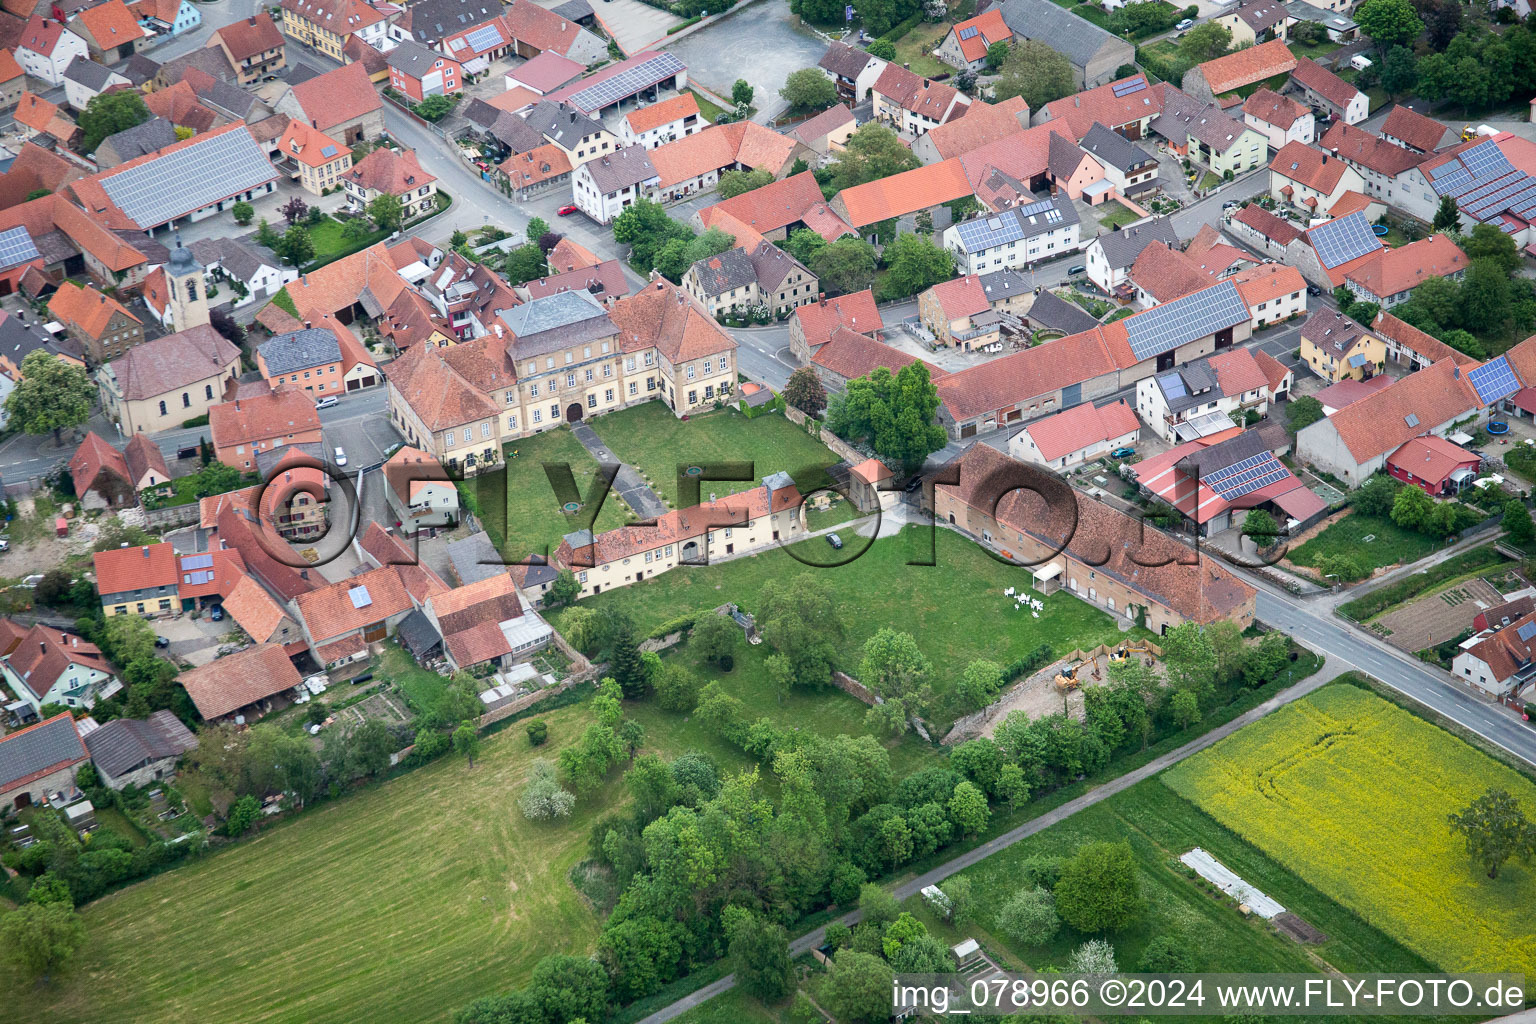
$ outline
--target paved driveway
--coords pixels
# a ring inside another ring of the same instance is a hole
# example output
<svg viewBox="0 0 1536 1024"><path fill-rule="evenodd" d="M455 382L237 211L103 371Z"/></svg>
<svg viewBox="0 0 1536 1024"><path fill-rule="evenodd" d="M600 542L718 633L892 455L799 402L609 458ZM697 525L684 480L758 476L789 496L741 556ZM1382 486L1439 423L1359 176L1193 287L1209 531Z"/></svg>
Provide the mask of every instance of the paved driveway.
<svg viewBox="0 0 1536 1024"><path fill-rule="evenodd" d="M778 94L790 72L815 65L827 48L817 35L796 26L786 3L763 0L744 7L667 47L688 65L690 79L727 98L736 79L744 78L756 89L755 104L761 113L754 120L764 121L785 107Z"/></svg>

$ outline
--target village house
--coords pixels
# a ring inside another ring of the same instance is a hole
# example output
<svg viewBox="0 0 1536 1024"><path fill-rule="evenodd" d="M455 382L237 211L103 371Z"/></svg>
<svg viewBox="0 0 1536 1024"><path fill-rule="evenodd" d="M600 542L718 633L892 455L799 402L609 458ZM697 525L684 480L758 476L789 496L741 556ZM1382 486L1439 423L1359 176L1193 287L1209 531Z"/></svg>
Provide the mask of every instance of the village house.
<svg viewBox="0 0 1536 1024"><path fill-rule="evenodd" d="M126 507L135 504L141 491L164 487L172 478L161 450L144 435L134 435L121 453L91 430L67 464L77 496L86 509Z"/></svg>
<svg viewBox="0 0 1536 1024"><path fill-rule="evenodd" d="M1315 136L1315 117L1310 108L1276 92L1262 87L1246 99L1242 107L1244 124L1265 136L1270 149L1279 153L1290 143L1311 144ZM1262 0L1264 4L1273 0Z"/></svg>
<svg viewBox="0 0 1536 1024"><path fill-rule="evenodd" d="M66 710L51 718L0 737L0 808L20 810L31 806L46 804L54 793L73 791L78 767L90 759L71 714Z"/></svg>
<svg viewBox="0 0 1536 1024"><path fill-rule="evenodd" d="M1460 248L1444 233L1436 233L1396 248L1384 248L1371 259L1351 267L1345 274L1345 286L1361 301L1374 302L1383 310L1389 309L1407 300L1418 285L1429 278L1442 277L1457 281L1465 277L1469 262Z"/></svg>
<svg viewBox="0 0 1536 1024"><path fill-rule="evenodd" d="M775 178L783 178L796 159L806 152L804 147L792 139L753 122L743 121L706 128L700 132L657 147L648 154L658 178L657 187L663 199L679 199L696 192L708 191L716 186L722 173L735 170L765 170Z"/></svg>
<svg viewBox="0 0 1536 1024"><path fill-rule="evenodd" d="M16 59L27 74L46 83L51 87L59 87L64 83L66 70L76 58L88 57L90 48L84 38L67 28L62 22L34 13L22 31L19 42L13 52Z"/></svg>
<svg viewBox="0 0 1536 1024"><path fill-rule="evenodd" d="M1134 411L1122 400L1096 407L1089 401L1064 411L1035 421L1011 436L1008 441L1008 454L1016 459L1058 470L1069 469L1111 451L1134 445L1140 433L1141 425Z"/></svg>
<svg viewBox="0 0 1536 1024"><path fill-rule="evenodd" d="M887 65L886 61L839 41L830 44L818 63L818 67L835 83L840 101L855 106L866 98Z"/></svg>
<svg viewBox="0 0 1536 1024"><path fill-rule="evenodd" d="M1003 317L993 309L978 276L967 274L933 286L920 294L918 306L921 321L939 344L967 351L981 350L1000 342Z"/></svg>
<svg viewBox="0 0 1536 1024"><path fill-rule="evenodd" d="M777 317L787 316L791 310L816 300L818 283L814 275L795 259L771 243L764 241L749 250L740 247L697 261L683 275L682 288L702 303L709 316L748 312L764 306Z"/></svg>
<svg viewBox="0 0 1536 1024"><path fill-rule="evenodd" d="M608 307L631 292L622 264L617 260L610 259L589 267L578 268L526 282L517 289L517 295L526 301L564 291L583 290Z"/></svg>
<svg viewBox="0 0 1536 1024"><path fill-rule="evenodd" d="M1142 518L1129 516L1074 489L1075 509L1050 508L1037 492L1020 488L1034 471L987 444L975 444L957 462L959 482L934 487L934 515L1006 558L1026 564L1038 588L1047 593L1063 588L1076 597L1161 635L1185 622L1211 623L1226 620L1244 628L1253 621L1256 591L1209 557L1148 526Z"/></svg>
<svg viewBox="0 0 1536 1024"><path fill-rule="evenodd" d="M1053 258L1077 250L1079 246L1080 219L1074 204L1064 195L979 216L951 225L942 232L941 244L955 255L957 270L962 274L982 274L1004 269L1020 269L1041 260Z"/></svg>
<svg viewBox="0 0 1536 1024"><path fill-rule="evenodd" d="M1074 83L1080 90L1100 86L1115 78L1118 68L1135 63L1134 45L1110 32L1047 0L1006 0L1000 7L1003 18L1014 37L1042 42L1066 57L1073 70Z"/></svg>
<svg viewBox="0 0 1536 1024"><path fill-rule="evenodd" d="M1504 625L1484 629L1461 643L1452 663L1451 673L1486 698L1515 699L1536 677L1536 614L1527 613Z"/></svg>
<svg viewBox="0 0 1536 1024"><path fill-rule="evenodd" d="M818 348L810 363L827 388L834 391L844 391L851 380L868 376L881 367L896 375L908 365L921 361L916 357L882 342L839 325L833 329L829 340ZM931 364L924 362L931 381L943 377L945 372Z"/></svg>
<svg viewBox="0 0 1536 1024"><path fill-rule="evenodd" d="M1446 127L1443 123L1402 104L1395 104L1381 126L1381 137L1392 144L1429 156L1444 146L1453 145L1460 140L1456 132Z"/></svg>
<svg viewBox="0 0 1536 1024"><path fill-rule="evenodd" d="M639 144L649 150L703 130L707 125L699 110L696 98L691 91L631 111L620 120L618 135L620 144L624 146Z"/></svg>
<svg viewBox="0 0 1536 1024"><path fill-rule="evenodd" d="M761 550L797 539L805 531L801 521L802 497L788 473L781 471L766 475L758 487L664 514L652 526L625 526L594 536L589 530L566 534L554 556L556 564L577 574L583 597L650 578L679 565L704 565L715 559Z"/></svg>
<svg viewBox="0 0 1536 1024"><path fill-rule="evenodd" d="M68 335L83 347L92 363L99 364L117 357L143 341L143 324L115 299L89 285L82 287L66 280L61 284L48 304L49 314L63 325Z"/></svg>
<svg viewBox="0 0 1536 1024"><path fill-rule="evenodd" d="M349 64L290 86L276 101L275 111L306 123L350 148L358 142L378 139L385 131L382 101L362 64Z"/></svg>
<svg viewBox="0 0 1536 1024"><path fill-rule="evenodd" d="M1054 121L1076 141L1084 138L1094 123L1102 124L1133 142L1143 140L1151 132L1151 122L1161 113L1165 94L1171 87L1160 83L1151 85L1144 74L1136 74L1047 103L1032 119L1037 126Z"/></svg>
<svg viewBox="0 0 1536 1024"><path fill-rule="evenodd" d="M1266 135L1227 115L1215 102L1200 100L1168 87L1165 91L1162 113L1152 122L1152 130L1166 139L1178 154L1206 167L1217 176L1237 175L1262 166L1268 154ZM1190 75L1196 74L1201 68L1196 68Z"/></svg>
<svg viewBox="0 0 1536 1024"><path fill-rule="evenodd" d="M1328 506L1276 457L1275 450L1289 445L1288 435L1277 425L1263 425L1247 431L1236 427L1184 442L1136 463L1132 468L1139 490L1178 511L1195 528L1196 536L1211 537L1241 526L1247 510L1264 509L1294 535L1321 521L1328 513Z"/></svg>
<svg viewBox="0 0 1536 1024"><path fill-rule="evenodd" d="M130 784L143 788L152 788L154 783L171 777L180 755L197 747L197 738L172 712L163 709L154 712L146 719L120 718L104 723L84 736L84 742L101 782L110 789L121 790Z"/></svg>
<svg viewBox="0 0 1536 1024"><path fill-rule="evenodd" d="M759 238L777 242L786 239L788 234L803 227L814 231L828 242L854 232L850 226L834 213L823 198L812 171L804 171L705 207L694 214L690 222L698 231L717 228L735 237L737 246L743 248Z"/></svg>
<svg viewBox="0 0 1536 1024"><path fill-rule="evenodd" d="M363 573L298 596L295 606L311 652L319 663L329 669L367 657L369 643L383 640L400 621L416 607L400 567L391 565ZM446 588L434 576L424 586L421 599Z"/></svg>
<svg viewBox="0 0 1536 1024"><path fill-rule="evenodd" d="M1017 134L1029 127L1030 109L1021 97L1013 97L998 103L974 102L959 115L940 125L935 126L911 143L911 150L921 163L926 165L959 156Z"/></svg>
<svg viewBox="0 0 1536 1024"><path fill-rule="evenodd" d="M1320 309L1312 314L1301 330L1301 358L1316 375L1332 383L1348 379L1365 380L1384 369L1386 356L1385 345L1366 328L1355 321L1331 309Z"/></svg>
<svg viewBox="0 0 1536 1024"><path fill-rule="evenodd" d="M186 421L208 415L210 408L223 400L225 385L239 376L241 356L239 348L218 334L211 326L204 324L137 345L101 367L97 375L104 410L124 434L155 433L180 426Z"/></svg>
<svg viewBox="0 0 1536 1024"><path fill-rule="evenodd" d="M453 526L459 519L459 496L456 488L437 461L428 454L411 446L404 446L386 461L382 471L387 485L385 493L387 504L395 520L394 527L403 534L410 535L425 529Z"/></svg>
<svg viewBox="0 0 1536 1024"><path fill-rule="evenodd" d="M161 542L141 546L111 549L92 554L96 583L104 614L109 617L121 614L156 616L173 614L177 610L177 590L180 576L175 550L170 543Z"/></svg>
<svg viewBox="0 0 1536 1024"><path fill-rule="evenodd" d="M428 97L436 95L449 96L462 92L464 84L464 70L459 62L410 40L406 40L399 43L387 53L386 60L389 70L390 87L414 103L419 103Z"/></svg>
<svg viewBox="0 0 1536 1024"><path fill-rule="evenodd" d="M1269 354L1245 348L1235 348L1139 381L1136 392L1137 411L1147 427L1164 440L1176 444L1224 433L1251 411L1256 417L1264 417L1276 397L1289 389L1289 371Z"/></svg>
<svg viewBox="0 0 1536 1024"><path fill-rule="evenodd" d="M283 33L302 45L310 46L338 62L344 61L344 46L351 37L357 36L377 49L388 49L386 15L363 0L280 0Z"/></svg>
<svg viewBox="0 0 1536 1024"><path fill-rule="evenodd" d="M250 471L255 464L257 455L290 444L319 444L322 440L320 423L312 395L290 384L266 394L214 405L209 411L211 437L217 460L238 469Z"/></svg>
<svg viewBox="0 0 1536 1024"><path fill-rule="evenodd" d="M86 42L91 58L103 64L113 64L130 58L143 44L146 34L123 0L106 0L105 3L83 9L69 22L70 29Z"/></svg>
<svg viewBox="0 0 1536 1024"><path fill-rule="evenodd" d="M547 50L506 72L505 83L509 91L523 89L540 96L549 94L580 77L585 70L583 65L551 50ZM484 39L489 35L475 33ZM450 52L459 52L450 46Z"/></svg>
<svg viewBox="0 0 1536 1024"><path fill-rule="evenodd" d="M0 658L0 673L8 689L37 713L47 704L89 710L100 700L111 696L122 688L110 664L98 647L73 634L55 628L36 625L26 628L6 619L0 632L0 641L6 645Z"/></svg>
<svg viewBox="0 0 1536 1024"><path fill-rule="evenodd" d="M608 224L638 199L654 199L660 186L660 177L644 146L636 144L580 164L570 176L574 200L584 213L600 224Z"/></svg>
<svg viewBox="0 0 1536 1024"><path fill-rule="evenodd" d="M83 111L92 99L114 87L130 86L129 80L124 76L86 57L78 57L66 68L64 77L65 101L74 111ZM0 102L8 106L19 103L22 97L20 92L13 96L7 96L0 90Z"/></svg>
<svg viewBox="0 0 1536 1024"><path fill-rule="evenodd" d="M329 193L352 167L352 152L324 133L297 119L292 119L279 141L279 168L288 170L291 177L297 179L304 190L317 197Z"/></svg>
<svg viewBox="0 0 1536 1024"><path fill-rule="evenodd" d="M1308 57L1300 57L1291 73L1290 86L1299 90L1308 105L1325 108L1335 120L1342 124L1353 125L1366 120L1369 115L1370 102L1365 93Z"/></svg>
<svg viewBox="0 0 1536 1024"><path fill-rule="evenodd" d="M262 643L181 673L177 680L187 693L205 723L217 723L227 720L251 723L280 706L278 701L301 685L302 678L282 645Z"/></svg>
<svg viewBox="0 0 1536 1024"><path fill-rule="evenodd" d="M1180 84L1180 89L1199 102L1212 103L1216 97L1295 71L1298 65L1297 59L1281 39L1273 39L1205 62L1186 72Z"/></svg>
<svg viewBox="0 0 1536 1024"><path fill-rule="evenodd" d="M951 86L923 77L895 64L888 64L871 89L874 118L885 123L899 134L915 137L921 136L934 127L962 114L969 105L970 100Z"/></svg>
<svg viewBox="0 0 1536 1024"><path fill-rule="evenodd" d="M1386 387L1300 430L1295 441L1297 456L1343 479L1349 487L1358 487L1385 465L1387 457L1409 440L1429 433L1444 437L1456 427L1476 422L1484 405L1465 372L1451 359L1443 359Z"/></svg>
<svg viewBox="0 0 1536 1024"><path fill-rule="evenodd" d="M823 165L846 149L846 144L858 126L853 112L845 104L834 104L833 106L796 125L789 133L816 155L815 164Z"/></svg>
<svg viewBox="0 0 1536 1024"><path fill-rule="evenodd" d="M1438 207L1439 200L1421 168L1431 156L1394 143L1367 130L1336 121L1322 137L1319 144L1332 155L1352 167L1365 181L1361 192L1426 222L1431 221Z"/></svg>
<svg viewBox="0 0 1536 1024"><path fill-rule="evenodd" d="M830 202L835 214L869 241L877 240L875 226L886 220L912 218L922 210L929 213L936 228L948 227L953 215L947 204L974 194L960 158L952 158L936 164L920 167L841 190Z"/></svg>
<svg viewBox="0 0 1536 1024"><path fill-rule="evenodd" d="M73 149L83 134L73 119L56 105L30 92L23 92L13 115L17 129L26 139L35 143L67 151Z"/></svg>
<svg viewBox="0 0 1536 1024"><path fill-rule="evenodd" d="M422 168L414 150L398 150L390 148L377 148L342 176L349 208L360 214L366 212L370 203L380 195L389 194L400 200L403 219L410 220L433 211L436 205L437 178Z"/></svg>
<svg viewBox="0 0 1536 1024"><path fill-rule="evenodd" d="M933 52L941 61L962 71L980 72L985 66L989 48L994 44L1011 40L1013 33L1004 20L1000 8L993 7L978 15L956 23Z"/></svg>
<svg viewBox="0 0 1536 1024"><path fill-rule="evenodd" d="M1389 475L1403 482L1420 488L1433 497L1454 496L1472 484L1482 463L1481 456L1444 438L1430 434L1411 439L1386 458L1386 468Z"/></svg>
<svg viewBox="0 0 1536 1024"><path fill-rule="evenodd" d="M790 348L797 360L802 364L810 362L819 348L829 342L834 329L840 326L873 339L884 326L870 288L838 297L823 299L797 308L790 318Z"/></svg>
<svg viewBox="0 0 1536 1024"><path fill-rule="evenodd" d="M256 364L267 384L275 390L281 387L307 392L317 399L371 387L381 382L376 362L348 331L325 328L304 328L275 335L257 348Z"/></svg>
<svg viewBox="0 0 1536 1024"><path fill-rule="evenodd" d="M0 50L0 107L8 108L15 105L26 88L26 72L10 50ZM68 82L66 82L66 97L69 97ZM86 59L76 57L76 61Z"/></svg>
<svg viewBox="0 0 1536 1024"><path fill-rule="evenodd" d="M1231 47L1254 45L1276 39L1287 41L1287 31L1290 18L1284 5L1277 0L1248 0L1229 12L1211 20L1231 31Z"/></svg>
<svg viewBox="0 0 1536 1024"><path fill-rule="evenodd" d="M1101 124L1095 123L1079 144L1084 151L1093 157L1102 169L1104 177L1114 188L1114 193L1131 199L1157 186L1158 174L1158 161L1151 153Z"/></svg>
<svg viewBox="0 0 1536 1024"><path fill-rule="evenodd" d="M1150 220L1095 236L1083 247L1085 258L1084 262L1088 278L1105 294L1129 298L1133 292L1129 282L1129 272L1143 250L1155 242L1174 247L1180 244L1171 219L1155 217Z"/></svg>
<svg viewBox="0 0 1536 1024"><path fill-rule="evenodd" d="M245 86L255 84L276 74L287 66L283 35L265 9L253 16L224 25L214 32L207 46L218 47L236 70L238 85Z"/></svg>

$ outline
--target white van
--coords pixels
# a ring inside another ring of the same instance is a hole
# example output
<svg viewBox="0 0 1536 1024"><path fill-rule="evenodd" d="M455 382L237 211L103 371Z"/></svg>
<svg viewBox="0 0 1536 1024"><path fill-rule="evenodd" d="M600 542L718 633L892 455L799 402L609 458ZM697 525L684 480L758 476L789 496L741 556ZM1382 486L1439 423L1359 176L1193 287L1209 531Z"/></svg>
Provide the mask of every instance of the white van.
<svg viewBox="0 0 1536 1024"><path fill-rule="evenodd" d="M1349 66L1357 70L1363 70L1373 65L1372 60L1362 54L1356 54L1349 59Z"/></svg>

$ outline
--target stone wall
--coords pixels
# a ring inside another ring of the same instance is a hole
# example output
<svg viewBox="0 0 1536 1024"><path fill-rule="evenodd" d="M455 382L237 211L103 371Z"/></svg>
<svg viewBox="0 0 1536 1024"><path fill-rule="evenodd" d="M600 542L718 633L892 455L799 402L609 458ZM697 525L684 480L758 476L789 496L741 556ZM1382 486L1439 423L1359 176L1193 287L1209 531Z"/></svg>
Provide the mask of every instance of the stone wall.
<svg viewBox="0 0 1536 1024"><path fill-rule="evenodd" d="M870 457L824 428L820 428L817 435L819 440L837 455L853 466ZM807 418L804 412L786 404L784 414L790 421L803 428Z"/></svg>
<svg viewBox="0 0 1536 1024"><path fill-rule="evenodd" d="M151 510L141 509L145 526L149 529L161 531L197 524L200 520L200 504L195 501L187 504L172 506Z"/></svg>
<svg viewBox="0 0 1536 1024"><path fill-rule="evenodd" d="M856 679L840 671L833 670L831 678L833 685L869 706L873 706L877 701L875 694Z"/></svg>

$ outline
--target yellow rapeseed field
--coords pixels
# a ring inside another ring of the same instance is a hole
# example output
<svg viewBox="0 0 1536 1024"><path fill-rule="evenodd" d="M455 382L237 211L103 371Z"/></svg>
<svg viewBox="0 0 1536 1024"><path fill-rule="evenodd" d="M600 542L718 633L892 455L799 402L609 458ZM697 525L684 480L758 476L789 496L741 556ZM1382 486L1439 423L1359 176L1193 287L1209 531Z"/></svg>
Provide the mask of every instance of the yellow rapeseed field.
<svg viewBox="0 0 1536 1024"><path fill-rule="evenodd" d="M1166 773L1166 784L1324 893L1447 971L1517 971L1536 977L1536 868L1511 859L1493 881L1467 857L1463 839L1449 830L1446 818L1494 785L1512 793L1531 817L1536 817L1536 784L1444 731L1357 686L1330 686L1245 728Z"/></svg>

